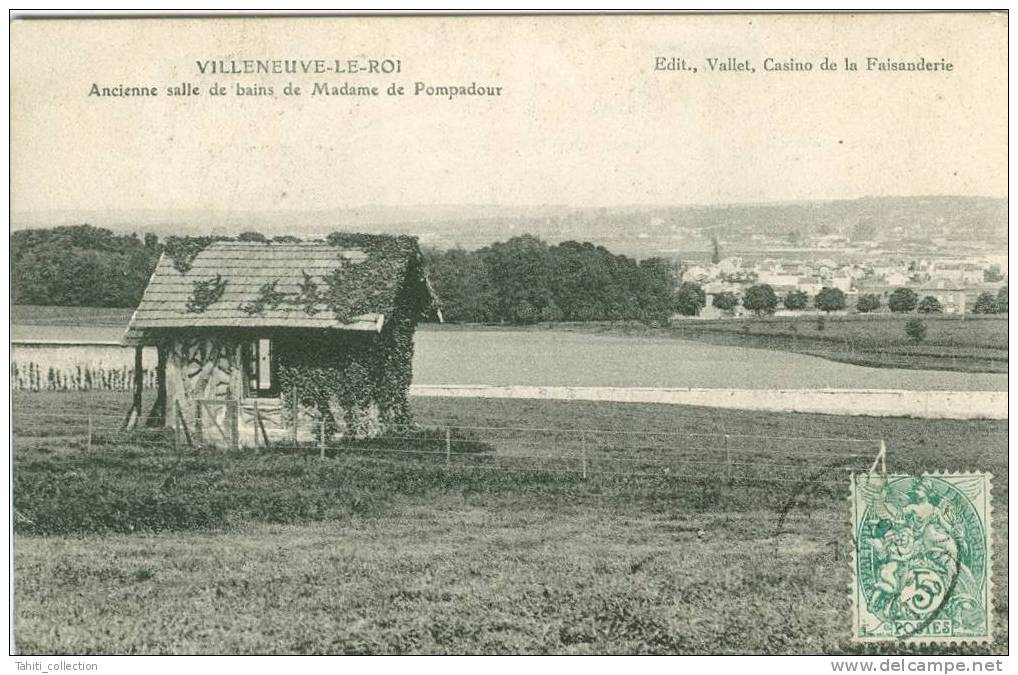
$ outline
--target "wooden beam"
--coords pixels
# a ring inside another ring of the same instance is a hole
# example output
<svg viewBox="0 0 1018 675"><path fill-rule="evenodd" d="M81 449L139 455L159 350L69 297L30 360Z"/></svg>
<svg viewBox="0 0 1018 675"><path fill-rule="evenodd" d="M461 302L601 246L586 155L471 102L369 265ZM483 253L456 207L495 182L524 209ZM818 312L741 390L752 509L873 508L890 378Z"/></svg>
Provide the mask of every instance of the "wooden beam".
<svg viewBox="0 0 1018 675"><path fill-rule="evenodd" d="M134 390L133 394L134 406L140 415L142 405L142 399L144 382L143 373L143 347L140 345L135 348L134 381Z"/></svg>
<svg viewBox="0 0 1018 675"><path fill-rule="evenodd" d="M257 407L257 400L255 403L255 415L257 424L261 431L264 442L265 448L270 448L271 446L267 432ZM257 429L255 435L257 440ZM282 414L282 411L279 412Z"/></svg>
<svg viewBox="0 0 1018 675"><path fill-rule="evenodd" d="M176 420L182 426L188 446L192 446L193 444L191 435L187 425L186 419L184 418L179 401L174 400L174 404L176 416Z"/></svg>
<svg viewBox="0 0 1018 675"><path fill-rule="evenodd" d="M146 427L161 427L166 426L168 417L167 412L167 396L166 367L168 355L168 349L162 344L157 345L157 367L156 371L157 379L157 395L156 400L147 417L146 422Z"/></svg>
<svg viewBox="0 0 1018 675"><path fill-rule="evenodd" d="M135 428L141 415L142 406L143 378L143 347L139 345L135 347L135 359L133 389L133 399L131 407L124 422L124 428L129 430Z"/></svg>

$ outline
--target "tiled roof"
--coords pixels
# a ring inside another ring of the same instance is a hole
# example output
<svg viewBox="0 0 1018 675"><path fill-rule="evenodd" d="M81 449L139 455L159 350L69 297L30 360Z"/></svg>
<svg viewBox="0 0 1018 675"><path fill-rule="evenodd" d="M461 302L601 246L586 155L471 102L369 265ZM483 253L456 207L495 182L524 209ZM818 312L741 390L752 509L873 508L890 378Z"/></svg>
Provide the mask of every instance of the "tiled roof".
<svg viewBox="0 0 1018 675"><path fill-rule="evenodd" d="M406 278L411 257L420 254L415 244L410 251L396 246L370 258L362 248L340 248L317 242L275 243L221 241L213 243L197 254L186 273L177 269L171 257L165 254L160 259L140 304L131 319L124 341L128 344L137 344L148 330L203 327L216 328L243 327L328 328L368 331L380 330L386 314L392 311L397 293ZM262 287L276 281L275 290L295 297L306 272L321 290L325 288L323 278L341 265L344 259L355 265L377 265L385 274L357 275L373 278L380 287L373 296L376 306L371 311L341 322L326 304L318 302L310 313L298 303L284 302L273 308L267 307L253 314L243 308L259 299ZM222 295L202 311L188 311L188 302L192 298L195 282L214 280L218 274L225 283Z"/></svg>

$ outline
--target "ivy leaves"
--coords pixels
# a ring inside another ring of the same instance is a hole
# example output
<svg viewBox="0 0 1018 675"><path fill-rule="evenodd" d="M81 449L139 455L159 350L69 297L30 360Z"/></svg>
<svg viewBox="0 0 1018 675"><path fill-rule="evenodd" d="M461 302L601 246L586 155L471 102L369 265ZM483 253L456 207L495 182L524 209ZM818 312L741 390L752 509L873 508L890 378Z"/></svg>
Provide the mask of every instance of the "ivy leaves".
<svg viewBox="0 0 1018 675"><path fill-rule="evenodd" d="M228 283L221 275L217 274L214 278L194 281L191 295L186 304L186 311L189 313L202 313L211 305L220 299Z"/></svg>
<svg viewBox="0 0 1018 675"><path fill-rule="evenodd" d="M250 316L264 312L265 308L275 309L281 304L288 301L289 296L276 288L278 284L279 280L278 279L265 283L260 287L258 296L254 301L241 305L240 308Z"/></svg>
<svg viewBox="0 0 1018 675"><path fill-rule="evenodd" d="M184 275L190 270L197 255L214 242L231 240L227 237L217 236L202 236L198 237L190 236L172 236L167 238L164 244L164 252L170 258L175 269Z"/></svg>
<svg viewBox="0 0 1018 675"><path fill-rule="evenodd" d="M297 299L297 303L302 306L306 314L313 316L318 313L318 306L320 299L318 285L306 271L302 270L303 281L299 285L299 289Z"/></svg>
<svg viewBox="0 0 1018 675"><path fill-rule="evenodd" d="M337 257L336 267L319 278L312 277L307 271L301 269L302 279L294 293L278 289L280 278L263 283L254 299L238 306L250 317L284 306L300 308L309 317L329 310L338 323L350 323L361 315L376 313L389 317L393 315L398 296L406 285L420 280L407 278L414 273L421 275L420 256L415 237L336 232L329 235L324 243L330 247L344 249ZM184 274L190 271L198 254L213 243L236 239L221 236L169 237L164 250L172 260L174 268ZM194 281L194 290L187 304L188 312L203 312L221 297L226 282L218 274L215 280ZM363 252L364 259L351 260L349 250Z"/></svg>

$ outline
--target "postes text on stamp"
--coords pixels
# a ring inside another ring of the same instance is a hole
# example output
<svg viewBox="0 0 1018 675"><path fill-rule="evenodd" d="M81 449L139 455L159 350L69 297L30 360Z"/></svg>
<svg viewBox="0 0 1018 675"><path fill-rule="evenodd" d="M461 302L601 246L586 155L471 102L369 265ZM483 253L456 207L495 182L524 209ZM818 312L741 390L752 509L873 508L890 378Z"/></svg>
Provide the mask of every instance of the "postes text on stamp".
<svg viewBox="0 0 1018 675"><path fill-rule="evenodd" d="M855 546L853 565L853 640L860 641L948 642L978 642L991 640L991 510L989 473L902 475L870 473L853 475L851 500Z"/></svg>

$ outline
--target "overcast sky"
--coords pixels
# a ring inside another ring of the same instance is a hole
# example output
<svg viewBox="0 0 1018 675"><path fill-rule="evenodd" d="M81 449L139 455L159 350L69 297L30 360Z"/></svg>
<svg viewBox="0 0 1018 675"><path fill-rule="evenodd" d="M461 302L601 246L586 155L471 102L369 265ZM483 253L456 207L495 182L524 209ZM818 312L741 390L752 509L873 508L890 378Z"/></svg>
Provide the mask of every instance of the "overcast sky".
<svg viewBox="0 0 1018 675"><path fill-rule="evenodd" d="M1007 196L1006 17L955 15L883 16L470 19L299 20L22 22L12 30L12 209L17 215L50 211L199 210L304 210L369 205L473 204L602 206L848 198L869 195L949 194ZM280 91L289 80L308 90L316 82L365 85L482 83L502 87L503 96L451 101L436 97L215 98L207 95L208 86L262 83ZM201 75L195 62L208 59L366 59L399 58L400 75ZM764 73L761 63L765 57L818 62L825 56L864 62L866 57L951 61L951 73ZM157 98L89 98L91 84L157 85ZM707 57L751 59L757 74L704 73ZM699 74L654 72L657 56L685 57ZM163 95L166 86L185 82L200 86L202 96L181 101Z"/></svg>

